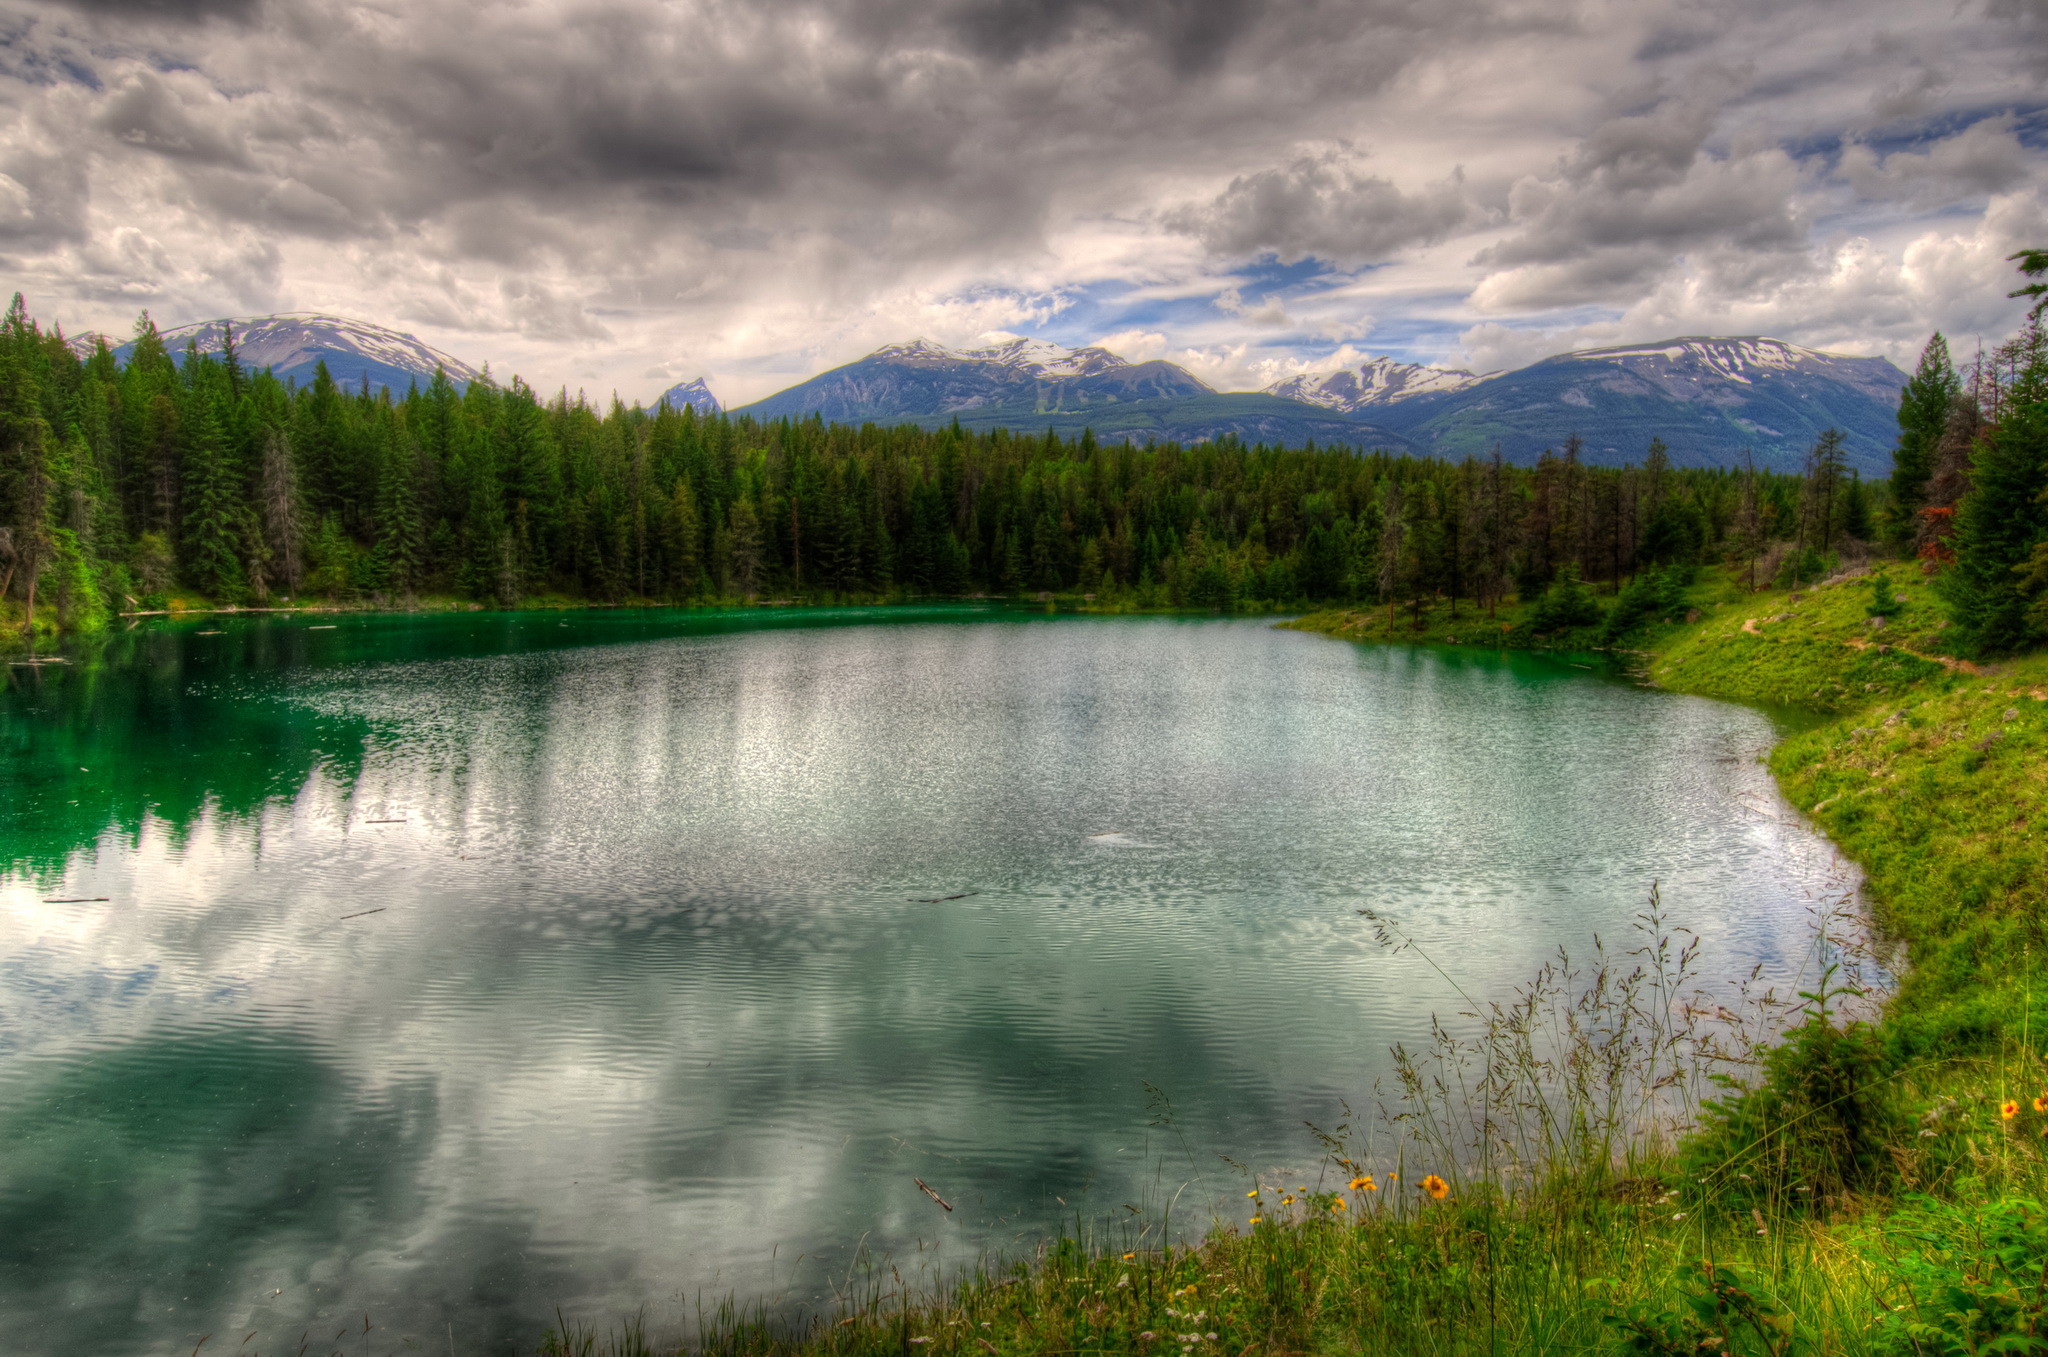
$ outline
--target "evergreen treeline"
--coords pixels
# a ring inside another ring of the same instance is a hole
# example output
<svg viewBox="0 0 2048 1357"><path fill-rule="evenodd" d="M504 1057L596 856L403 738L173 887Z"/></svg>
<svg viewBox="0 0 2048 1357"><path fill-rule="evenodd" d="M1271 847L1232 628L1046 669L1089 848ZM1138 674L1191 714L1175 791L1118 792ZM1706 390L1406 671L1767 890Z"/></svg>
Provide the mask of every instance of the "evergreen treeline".
<svg viewBox="0 0 2048 1357"><path fill-rule="evenodd" d="M310 384L288 386L224 353L168 352L145 314L125 366L100 342L87 357L31 320L18 296L0 328L0 596L39 624L89 630L116 612L158 608L179 597L247 607L313 597L402 603L425 595L495 602L561 597L610 602L1076 593L1138 606L1243 607L1450 600L1488 610L1509 594L1553 599L1556 625L1583 625L1595 590L1617 593L1652 566L1726 559L1763 582L1815 577L1842 547L1882 538L1952 568L1958 622L1987 649L2047 630L2048 556L2041 555L2042 348L2037 326L1965 380L1937 336L1904 396L1897 472L1869 488L1845 468L1839 434L1822 436L1802 474L1672 468L1654 440L1638 466L1587 468L1573 439L1531 467L1238 444L1125 446L1044 436L749 420L542 398L523 383L477 382L459 394L443 375L402 395L339 388L322 368Z"/></svg>

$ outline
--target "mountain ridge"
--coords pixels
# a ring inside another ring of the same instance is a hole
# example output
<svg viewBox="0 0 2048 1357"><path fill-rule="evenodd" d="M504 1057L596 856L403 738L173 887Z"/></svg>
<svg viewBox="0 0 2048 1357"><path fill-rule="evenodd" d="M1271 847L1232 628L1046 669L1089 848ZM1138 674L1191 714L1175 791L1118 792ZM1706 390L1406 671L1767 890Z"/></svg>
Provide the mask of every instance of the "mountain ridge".
<svg viewBox="0 0 2048 1357"><path fill-rule="evenodd" d="M312 382L319 363L325 361L333 381L346 388L385 387L398 396L414 383L424 387L439 367L459 390L484 377L484 371L428 345L415 336L370 323L316 312L288 312L256 317L220 318L192 323L159 332L161 339L174 358L182 353L189 341L196 341L202 354L221 352L224 327L233 326L237 355L246 366L269 369L282 380ZM115 356L125 362L134 350L133 339L114 347Z"/></svg>
<svg viewBox="0 0 2048 1357"><path fill-rule="evenodd" d="M1904 374L1887 360L1810 349L1764 336L1686 336L1662 341L1567 351L1517 369L1481 374L1378 357L1354 366L1296 374L1257 392L1220 392L1185 369L1165 360L1131 361L1097 344L1068 348L1040 339L1010 337L992 345L957 349L922 338L890 345L729 412L758 419L800 418L990 428L1192 443L1227 437L1292 446L1312 442L1459 458L1500 451L1508 460L1525 464L1576 435L1590 464L1639 461L1652 438L1661 438L1678 465L1730 465L1752 452L1760 466L1792 470L1824 427L1844 429L1851 467L1874 475L1887 470ZM402 332L321 312L200 321L162 332L174 354L189 340L217 353L224 325L234 325L242 361L288 380L310 381L320 361L343 388L383 387L398 395L442 369L459 390L488 373ZM703 378L672 385L654 402L707 415L725 411ZM98 337L82 333L72 343L87 351Z"/></svg>
<svg viewBox="0 0 2048 1357"><path fill-rule="evenodd" d="M1849 437L1849 465L1876 474L1886 469L1896 430L1896 403L1906 375L1885 359L1823 352L1762 336L1690 336L1658 342L1567 351L1517 369L1481 374L1375 358L1357 367L1299 374L1256 392L1220 392L1168 361L1132 363L1096 345L1066 350L1041 340L1013 340L981 349L953 349L922 339L888 346L733 411L750 417L941 424L956 418L975 428L1004 426L1022 432L1092 428L1100 435L1199 441L1226 436L1296 444L1312 440L1460 458L1500 450L1509 461L1527 463L1578 435L1587 462L1616 465L1639 459L1657 437L1679 465L1730 465L1752 453L1760 465L1795 469L1823 428L1840 427Z"/></svg>

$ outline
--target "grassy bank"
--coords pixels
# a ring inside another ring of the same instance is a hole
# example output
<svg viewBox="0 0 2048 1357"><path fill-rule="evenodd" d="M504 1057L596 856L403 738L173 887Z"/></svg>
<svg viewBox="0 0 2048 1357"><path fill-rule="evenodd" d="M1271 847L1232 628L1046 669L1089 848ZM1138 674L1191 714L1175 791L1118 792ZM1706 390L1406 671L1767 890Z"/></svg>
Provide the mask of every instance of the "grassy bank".
<svg viewBox="0 0 2048 1357"><path fill-rule="evenodd" d="M1197 1245L1169 1249L1124 1236L1062 1239L1031 1260L933 1288L883 1269L803 1328L727 1311L709 1317L692 1348L731 1354L1417 1353L1918 1354L2038 1350L2048 1337L2048 1073L2039 1057L2033 957L2048 887L2036 826L2048 784L2048 655L1977 667L1944 654L1942 617L1917 571L1753 594L1728 572L1711 570L1669 588L1626 634L1596 623L1538 634L1525 607L1332 611L1286 625L1346 639L1615 650L1644 680L1674 691L1804 710L1816 716L1769 756L1784 794L1868 871L1864 895L1883 934L1905 948L1906 978L1874 1028L1843 1024L1827 999L1745 1016L1761 1045L1671 1003L1670 953L1651 948L1635 972L1601 965L1491 1010L1480 1034L1411 1056L1382 1125L1406 1146L1408 1177L1373 1172L1333 1139L1322 1182L1252 1184L1243 1219L1216 1222ZM655 1351L637 1331L569 1327L546 1338L548 1357ZM1665 1095L1684 1113L1720 1093L1684 1139L1639 1129L1638 1110ZM1761 1091L1731 1098L1717 1070Z"/></svg>
<svg viewBox="0 0 2048 1357"><path fill-rule="evenodd" d="M1814 712L1827 718L1775 747L1770 764L1787 798L1867 872L1864 897L1883 935L1905 945L1910 968L1883 1025L1888 1038L1911 1052L1979 1051L2043 1025L2030 979L2048 908L2048 823L2048 653L1981 665L1958 661L1944 652L1945 623L1929 583L1910 567L1893 567L1881 588L1867 571L1803 591L1749 592L1730 571L1703 570L1673 607L1619 640L1620 655L1649 682L1672 691ZM1605 641L1597 627L1537 637L1519 604L1483 620L1468 605L1461 620L1440 605L1415 619L1404 609L1390 628L1384 611L1317 614L1287 625L1349 639L1438 641L1484 635L1487 643L1593 649Z"/></svg>

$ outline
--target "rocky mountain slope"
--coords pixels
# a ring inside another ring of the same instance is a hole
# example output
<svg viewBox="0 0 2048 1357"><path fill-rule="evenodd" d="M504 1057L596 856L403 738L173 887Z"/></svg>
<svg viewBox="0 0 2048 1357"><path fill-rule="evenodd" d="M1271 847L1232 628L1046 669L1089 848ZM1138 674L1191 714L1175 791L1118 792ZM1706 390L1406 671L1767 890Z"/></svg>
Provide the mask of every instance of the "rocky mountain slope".
<svg viewBox="0 0 2048 1357"><path fill-rule="evenodd" d="M1481 376L1461 370L1433 368L1381 356L1355 368L1293 376L1264 388L1266 394L1348 413L1363 414L1371 407L1389 405L1415 396L1456 391L1484 380Z"/></svg>
<svg viewBox="0 0 2048 1357"><path fill-rule="evenodd" d="M698 378L672 386L647 407L652 412L665 403L678 411L688 407L701 415L712 415L720 413L723 407L702 379Z"/></svg>
<svg viewBox="0 0 2048 1357"><path fill-rule="evenodd" d="M1606 465L1638 460L1652 437L1662 437L1678 465L1738 464L1747 448L1761 466L1795 469L1819 433L1833 425L1847 433L1850 463L1868 475L1886 471L1897 434L1896 410L1905 374L1885 359L1831 354L1761 337L1687 337L1657 343L1575 351L1449 389L1353 409L1402 434L1421 451L1443 456L1483 455L1497 444L1509 459L1525 463L1575 433L1585 441L1584 459Z"/></svg>
<svg viewBox="0 0 2048 1357"><path fill-rule="evenodd" d="M1133 364L1101 348L1066 349L1040 341L1016 340L988 348L961 351L920 340L888 346L734 412L763 418L820 414L828 420L897 422L988 415L1051 416L1127 402L1187 399L1215 394L1210 387L1174 364L1156 361Z"/></svg>
<svg viewBox="0 0 2048 1357"><path fill-rule="evenodd" d="M400 396L415 382L424 389L439 367L459 390L481 375L479 370L404 333L355 320L310 313L291 314L206 321L162 331L162 339L174 357L183 353L188 341L196 340L202 352L219 353L225 326L232 325L236 349L242 363L250 368L269 368L281 379L311 383L318 363L324 360L333 379L347 390L359 389L366 379L371 388L385 387ZM117 357L125 362L133 347L132 341L116 348Z"/></svg>
<svg viewBox="0 0 2048 1357"><path fill-rule="evenodd" d="M986 349L956 350L925 342L892 345L734 412L759 418L823 416L829 420L939 424L956 418L971 427L1076 433L1091 427L1098 437L1198 441L1229 435L1277 443L1334 442L1455 457L1487 455L1497 445L1511 462L1528 463L1577 434L1589 464L1639 462L1653 437L1662 438L1678 465L1737 465L1748 449L1759 466L1794 469L1822 430L1834 426L1847 432L1850 463L1868 475L1888 469L1903 373L1886 360L1826 353L1767 338L1688 337L1659 343L1574 351L1513 371L1481 375L1378 358L1360 367L1293 377L1257 393L1217 392L1171 362L1131 363L1101 348L1063 349L1040 341L1018 340Z"/></svg>

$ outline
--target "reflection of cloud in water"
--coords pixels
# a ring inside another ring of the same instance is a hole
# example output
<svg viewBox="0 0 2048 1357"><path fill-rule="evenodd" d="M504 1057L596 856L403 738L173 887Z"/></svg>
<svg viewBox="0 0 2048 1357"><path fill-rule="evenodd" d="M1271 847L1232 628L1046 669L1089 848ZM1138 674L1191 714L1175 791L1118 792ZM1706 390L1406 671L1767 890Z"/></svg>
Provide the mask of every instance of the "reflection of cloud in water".
<svg viewBox="0 0 2048 1357"><path fill-rule="evenodd" d="M1829 854L1802 826L1761 821L1738 798L1771 793L1751 754L1770 734L1756 713L1557 674L1532 661L1452 665L1231 624L1093 623L802 632L310 672L295 690L328 722L371 732L360 763L246 814L144 822L74 858L60 892L0 884L0 1119L43 1148L4 1171L58 1222L41 1253L0 1252L0 1302L37 1352L110 1353L172 1347L186 1321L156 1318L153 1282L211 1262L194 1330L287 1326L324 1305L374 1309L388 1332L530 1341L558 1304L606 1319L650 1301L656 1323L683 1323L699 1292L817 1301L858 1242L954 1265L1057 1224L1060 1196L1089 1212L1168 1199L1196 1170L1150 1126L1141 1080L1166 1088L1205 1177L1180 1204L1221 1196L1215 1150L1262 1166L1306 1160L1300 1123L1369 1096L1386 1048L1460 1005L1431 974L1374 950L1352 910L1389 909L1470 987L1503 992L1555 946L1625 929L1652 878L1730 974L1758 959L1789 976L1805 954L1803 899L1827 878ZM62 1299L77 1284L133 1326L84 1327ZM130 1145L126 1108L161 1105L169 1134ZM120 1187L105 1199L75 1145L107 1145ZM110 896L108 904L43 906L41 895ZM922 1176L959 1209L940 1213L911 1179Z"/></svg>

